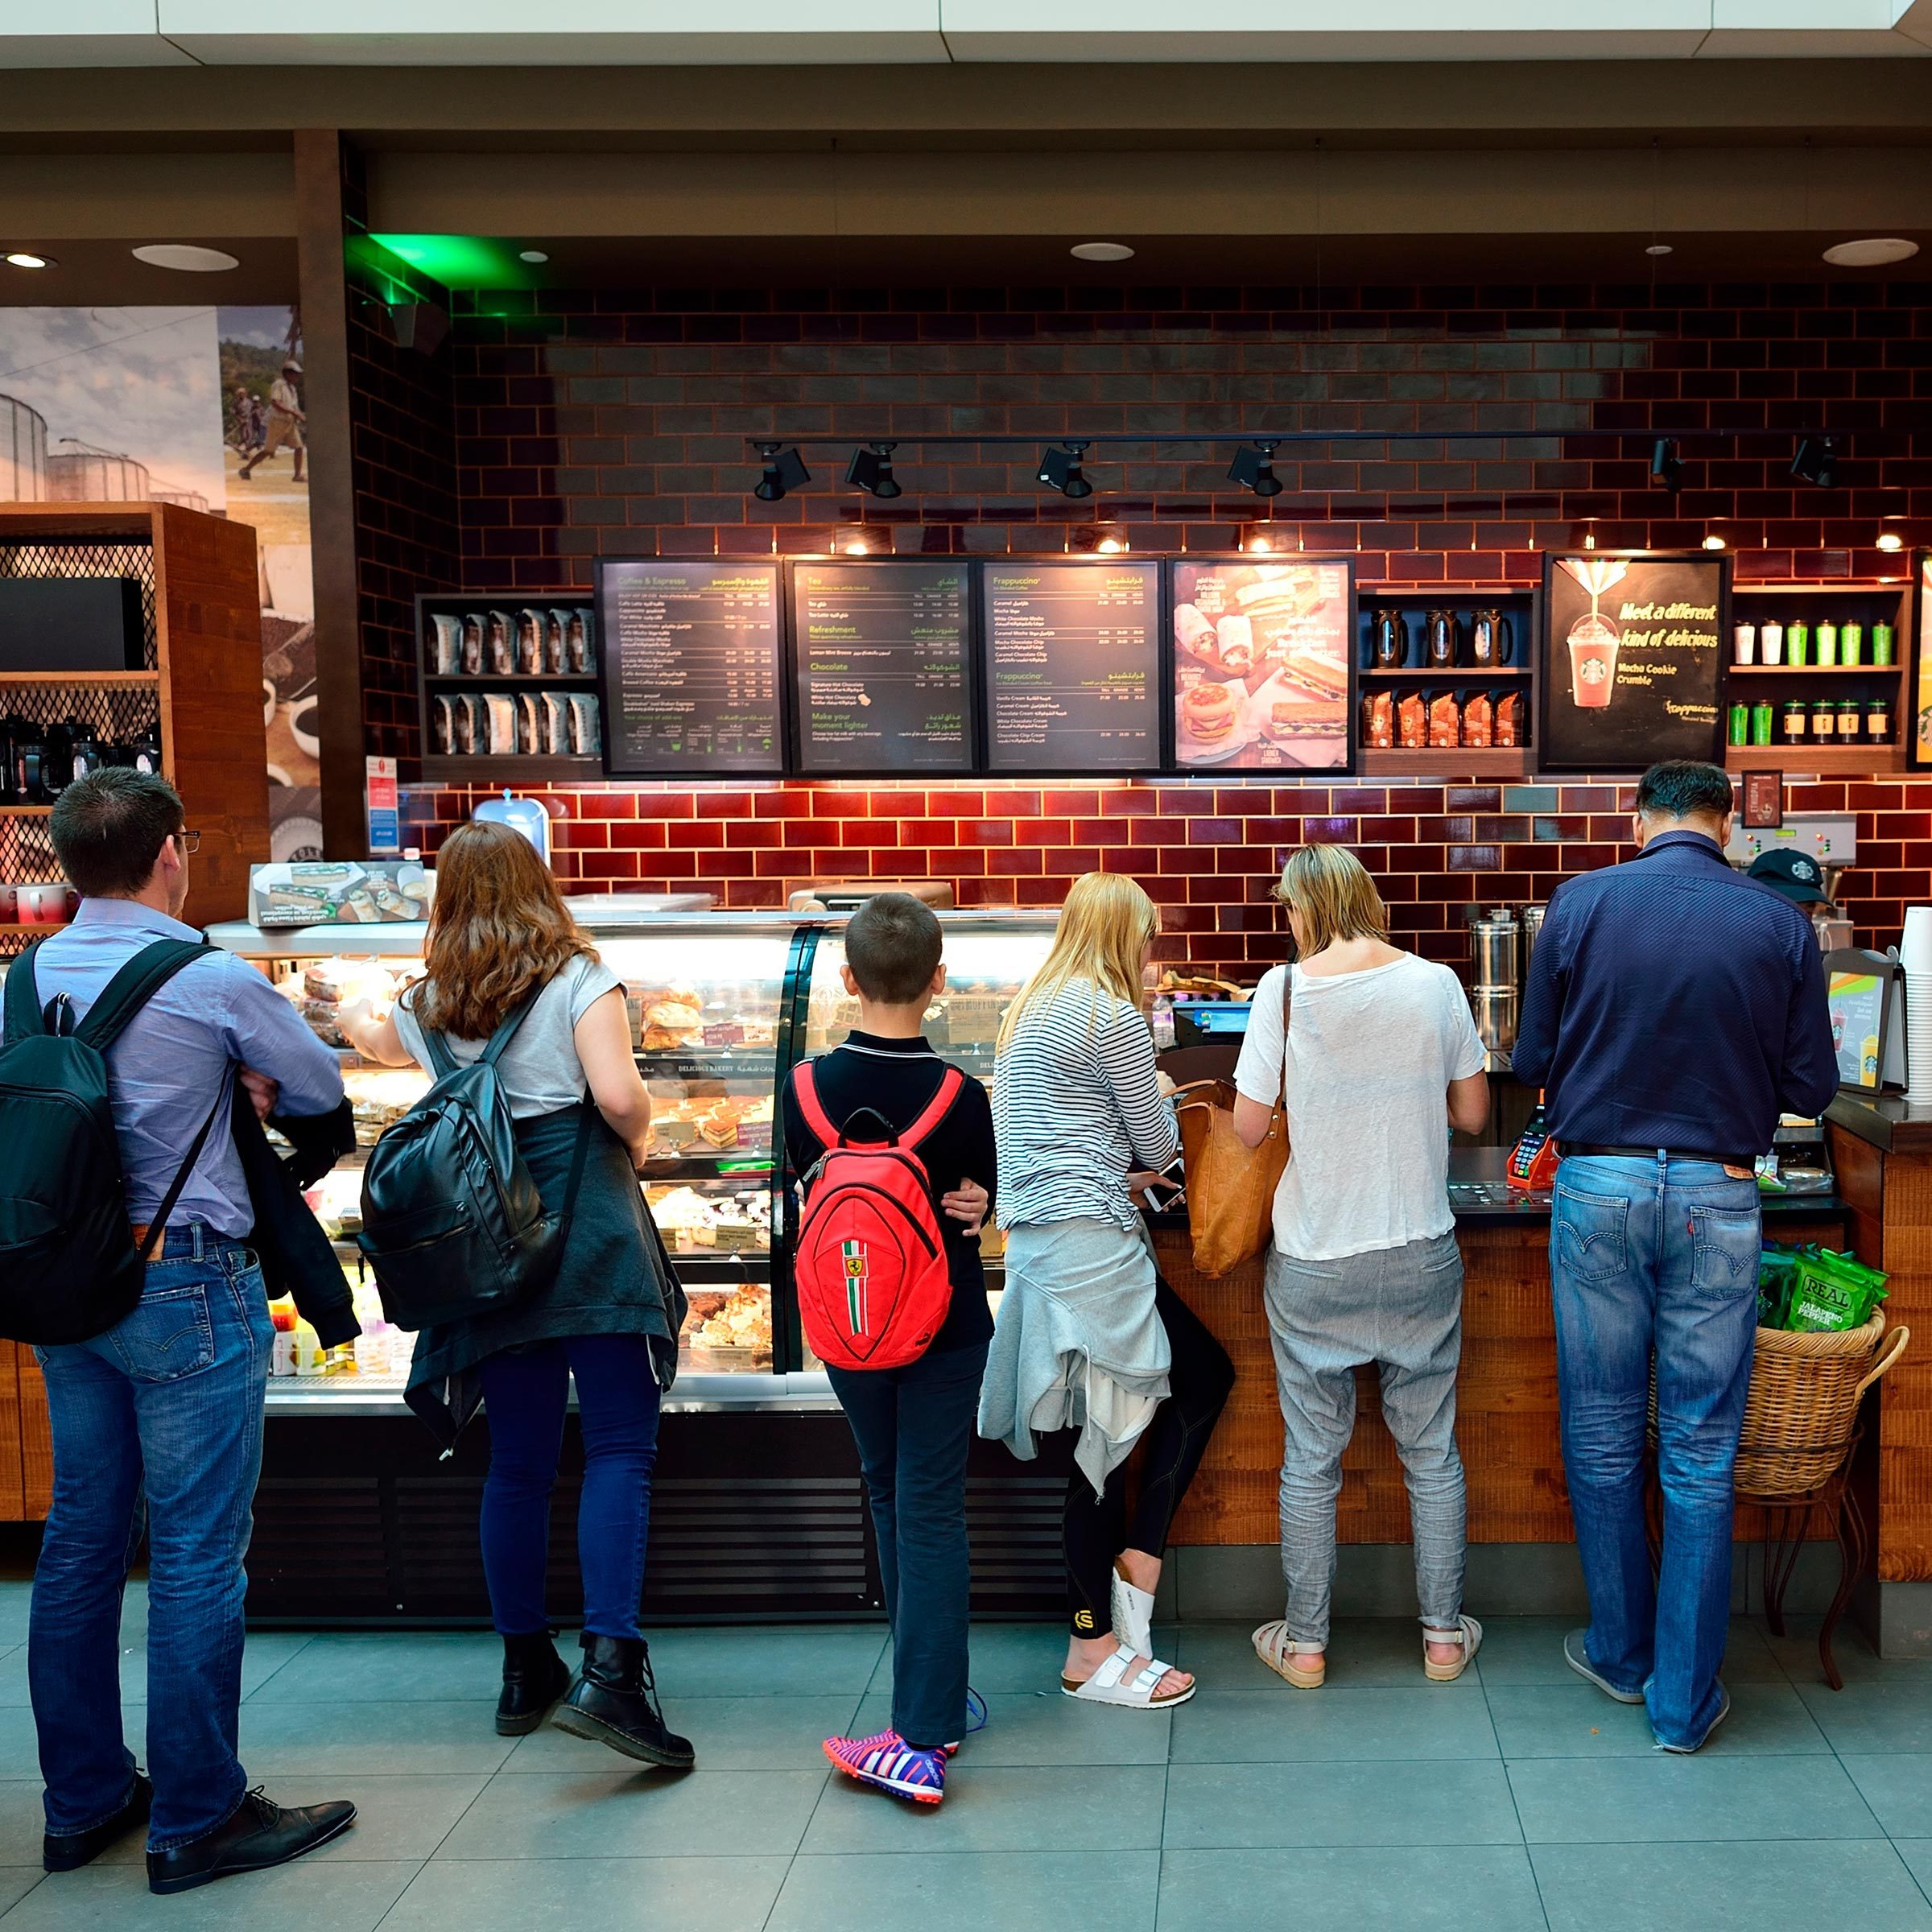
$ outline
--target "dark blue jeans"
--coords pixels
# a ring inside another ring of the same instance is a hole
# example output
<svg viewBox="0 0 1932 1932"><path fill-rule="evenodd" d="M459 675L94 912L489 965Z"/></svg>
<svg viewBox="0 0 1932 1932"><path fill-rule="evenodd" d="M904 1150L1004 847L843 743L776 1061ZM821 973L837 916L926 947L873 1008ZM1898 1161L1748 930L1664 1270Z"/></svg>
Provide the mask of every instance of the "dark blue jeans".
<svg viewBox="0 0 1932 1932"><path fill-rule="evenodd" d="M1702 1742L1720 1707L1716 1678L1727 1641L1731 1578L1734 1465L1752 1365L1761 1231L1759 1192L1753 1179L1732 1179L1717 1163L1649 1158L1570 1158L1558 1169L1550 1245L1565 1468L1591 1616L1586 1646L1597 1670L1619 1689L1644 1691L1654 1734L1665 1744L1693 1747ZM1658 1468L1665 1518L1661 1575L1653 1580L1642 1508L1648 1394L1653 1350L1658 1398Z"/></svg>
<svg viewBox="0 0 1932 1932"><path fill-rule="evenodd" d="M827 1371L853 1433L867 1486L894 1643L894 1728L909 1745L927 1749L963 1737L967 1723L969 1553L964 1499L966 1468L989 1344L984 1342L922 1357L899 1370Z"/></svg>
<svg viewBox="0 0 1932 1932"><path fill-rule="evenodd" d="M556 1476L571 1380L576 1378L585 1468L577 1513L585 1629L594 1635L635 1639L645 1567L651 1477L656 1455L661 1400L648 1341L640 1335L602 1335L550 1340L489 1356L479 1368L490 1432L491 1458L480 1516L481 1549L495 1627L503 1635L527 1635L548 1629L546 1595L551 1496Z"/></svg>
<svg viewBox="0 0 1932 1932"><path fill-rule="evenodd" d="M149 1542L147 1760L155 1788L148 1847L164 1851L207 1835L229 1817L247 1787L236 1751L247 1550L262 1443L263 1406L273 1337L261 1273L250 1250L194 1226L168 1232L135 1311L91 1342L36 1350L47 1385L53 1443L54 1488L31 1599L28 1662L49 1831L76 1834L105 1820L128 1798L135 1763L123 1740L118 1666L122 1598L145 1519Z"/></svg>

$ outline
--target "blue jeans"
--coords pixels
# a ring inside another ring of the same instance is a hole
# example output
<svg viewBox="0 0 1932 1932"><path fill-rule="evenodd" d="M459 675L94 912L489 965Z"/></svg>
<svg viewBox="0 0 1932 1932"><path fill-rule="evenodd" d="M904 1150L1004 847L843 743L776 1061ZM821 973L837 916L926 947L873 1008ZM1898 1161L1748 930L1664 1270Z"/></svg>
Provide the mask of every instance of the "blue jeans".
<svg viewBox="0 0 1932 1932"><path fill-rule="evenodd" d="M641 1335L602 1335L544 1341L490 1356L479 1367L492 1447L480 1518L482 1554L495 1628L506 1637L547 1630L547 1596L551 1495L556 1476L571 1380L576 1378L584 1459L577 1525L586 1631L619 1639L637 1638L661 1400L649 1342Z"/></svg>
<svg viewBox="0 0 1932 1932"><path fill-rule="evenodd" d="M898 1370L827 1371L853 1433L867 1486L894 1643L894 1728L910 1746L927 1749L962 1738L966 1727L970 1577L965 1501L966 1467L989 1345L984 1342L923 1356Z"/></svg>
<svg viewBox="0 0 1932 1932"><path fill-rule="evenodd" d="M1690 1748L1700 1744L1720 1708L1717 1677L1726 1645L1731 1583L1734 1465L1752 1365L1761 1231L1759 1192L1753 1179L1732 1179L1717 1163L1649 1158L1569 1158L1558 1170L1550 1245L1565 1469L1591 1616L1586 1646L1594 1667L1619 1690L1642 1691L1659 1742ZM1661 1575L1653 1579L1642 1505L1649 1384L1653 1350L1658 1399L1658 1470L1665 1516Z"/></svg>
<svg viewBox="0 0 1932 1932"><path fill-rule="evenodd" d="M27 1662L50 1832L77 1834L111 1816L130 1797L135 1762L123 1740L118 1668L120 1619L125 1583L146 1521L149 1544L147 1757L155 1789L148 1848L169 1850L213 1831L234 1811L247 1786L237 1752L246 1571L273 1335L260 1269L249 1249L196 1225L168 1231L134 1311L92 1341L36 1350L48 1393L54 1463L53 1496L32 1592Z"/></svg>

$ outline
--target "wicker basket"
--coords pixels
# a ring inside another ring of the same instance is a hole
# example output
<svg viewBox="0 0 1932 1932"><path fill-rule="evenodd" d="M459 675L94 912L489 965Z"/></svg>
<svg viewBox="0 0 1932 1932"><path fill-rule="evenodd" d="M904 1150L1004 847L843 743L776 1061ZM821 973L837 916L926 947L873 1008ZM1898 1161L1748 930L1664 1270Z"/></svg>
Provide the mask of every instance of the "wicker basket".
<svg viewBox="0 0 1932 1932"><path fill-rule="evenodd" d="M1834 1475L1844 1455L1864 1392L1898 1360L1909 1339L1909 1327L1895 1328L1880 1355L1887 1325L1881 1309L1861 1328L1842 1332L1791 1332L1762 1328L1756 1330L1753 1364L1736 1470L1735 1487L1743 1495L1765 1497L1798 1495L1816 1488Z"/></svg>

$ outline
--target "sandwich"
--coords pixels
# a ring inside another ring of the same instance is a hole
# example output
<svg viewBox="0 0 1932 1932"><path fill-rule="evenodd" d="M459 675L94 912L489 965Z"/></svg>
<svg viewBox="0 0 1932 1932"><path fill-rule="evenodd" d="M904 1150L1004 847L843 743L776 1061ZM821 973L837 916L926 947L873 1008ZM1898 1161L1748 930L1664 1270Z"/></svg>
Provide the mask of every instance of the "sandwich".
<svg viewBox="0 0 1932 1932"><path fill-rule="evenodd" d="M1224 685L1209 683L1198 685L1184 694L1180 703L1181 720L1189 735L1199 742L1210 742L1225 738L1232 733L1239 716L1240 708L1233 691Z"/></svg>
<svg viewBox="0 0 1932 1932"><path fill-rule="evenodd" d="M1282 675L1306 686L1335 703L1344 699L1348 687L1348 671L1346 664L1305 643L1294 646L1284 654L1282 663Z"/></svg>
<svg viewBox="0 0 1932 1932"><path fill-rule="evenodd" d="M1232 613L1218 619L1216 628L1216 647L1220 667L1230 674L1244 675L1253 667L1254 646L1252 624L1247 616Z"/></svg>
<svg viewBox="0 0 1932 1932"><path fill-rule="evenodd" d="M1314 691L1284 683L1277 687L1277 693L1270 706L1268 726L1270 735L1278 739L1334 735L1342 729L1334 700Z"/></svg>

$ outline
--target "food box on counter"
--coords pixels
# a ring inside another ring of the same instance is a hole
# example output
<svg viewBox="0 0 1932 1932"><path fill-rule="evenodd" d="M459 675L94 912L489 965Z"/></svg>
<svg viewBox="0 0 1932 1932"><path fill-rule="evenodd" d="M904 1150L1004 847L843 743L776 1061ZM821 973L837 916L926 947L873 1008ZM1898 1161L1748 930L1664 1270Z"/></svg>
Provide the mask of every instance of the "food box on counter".
<svg viewBox="0 0 1932 1932"><path fill-rule="evenodd" d="M417 860L394 861L288 862L250 866L249 915L251 923L263 930L295 928L318 924L367 924L415 921L427 919L433 896L433 874Z"/></svg>

